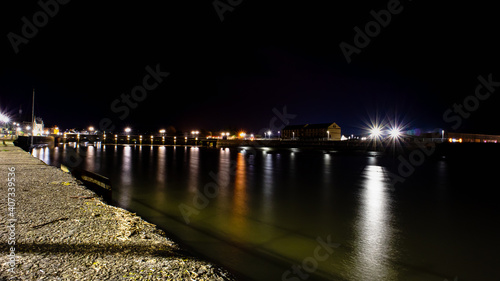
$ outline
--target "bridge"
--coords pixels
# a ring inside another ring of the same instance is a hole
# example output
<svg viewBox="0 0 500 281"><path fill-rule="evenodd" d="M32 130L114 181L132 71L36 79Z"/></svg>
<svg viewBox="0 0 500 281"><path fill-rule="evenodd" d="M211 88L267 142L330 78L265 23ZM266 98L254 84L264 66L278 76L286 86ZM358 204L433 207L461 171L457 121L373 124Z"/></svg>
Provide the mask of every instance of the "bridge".
<svg viewBox="0 0 500 281"><path fill-rule="evenodd" d="M200 145L204 139L178 136L169 136L147 135L129 135L107 134L90 134L70 133L66 133L62 135L53 135L56 143L67 143L71 142L84 143L91 143L100 142L104 144L128 144L151 145Z"/></svg>

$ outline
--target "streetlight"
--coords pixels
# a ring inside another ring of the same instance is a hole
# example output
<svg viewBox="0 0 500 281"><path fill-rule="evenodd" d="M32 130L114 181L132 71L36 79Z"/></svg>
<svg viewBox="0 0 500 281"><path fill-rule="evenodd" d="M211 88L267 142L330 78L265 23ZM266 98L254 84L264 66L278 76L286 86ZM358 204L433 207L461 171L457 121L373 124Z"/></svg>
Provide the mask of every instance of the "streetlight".
<svg viewBox="0 0 500 281"><path fill-rule="evenodd" d="M94 127L93 126L89 126L88 131L91 132L91 135L94 130Z"/></svg>
<svg viewBox="0 0 500 281"><path fill-rule="evenodd" d="M160 128L159 133L162 134L163 137L166 131L165 129L161 129Z"/></svg>
<svg viewBox="0 0 500 281"><path fill-rule="evenodd" d="M327 131L327 140L329 140L329 131Z"/></svg>
<svg viewBox="0 0 500 281"><path fill-rule="evenodd" d="M370 130L370 134L371 138L379 138L381 135L381 131L380 127L376 126L378 127L374 127Z"/></svg>
<svg viewBox="0 0 500 281"><path fill-rule="evenodd" d="M197 136L199 133L199 131L192 131L191 134L195 136L195 139L197 145L198 136L197 138Z"/></svg>
<svg viewBox="0 0 500 281"><path fill-rule="evenodd" d="M400 137L401 133L401 129L397 127L395 127L390 129L389 134L391 138L396 139Z"/></svg>
<svg viewBox="0 0 500 281"><path fill-rule="evenodd" d="M7 123L11 120L10 119L9 117L5 115L0 113L0 122Z"/></svg>
<svg viewBox="0 0 500 281"><path fill-rule="evenodd" d="M271 131L269 131L267 133L270 140L271 136Z"/></svg>
<svg viewBox="0 0 500 281"><path fill-rule="evenodd" d="M124 128L126 129L124 130L127 134L131 132L131 128L130 127L126 127L128 128Z"/></svg>

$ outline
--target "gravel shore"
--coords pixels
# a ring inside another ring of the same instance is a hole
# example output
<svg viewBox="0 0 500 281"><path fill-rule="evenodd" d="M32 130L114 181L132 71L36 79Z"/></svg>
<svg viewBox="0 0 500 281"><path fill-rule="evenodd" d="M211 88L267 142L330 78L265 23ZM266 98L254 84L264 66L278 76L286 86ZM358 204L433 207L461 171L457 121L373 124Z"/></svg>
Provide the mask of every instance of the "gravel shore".
<svg viewBox="0 0 500 281"><path fill-rule="evenodd" d="M87 189L70 175L55 167L49 166L8 142L7 145L0 144L0 241L2 248L0 259L0 280L235 280L232 275L220 267L197 258L182 249L175 243L167 238L162 231L131 212L105 204L91 191ZM13 174L8 171L15 167ZM13 183L9 189L9 181Z"/></svg>

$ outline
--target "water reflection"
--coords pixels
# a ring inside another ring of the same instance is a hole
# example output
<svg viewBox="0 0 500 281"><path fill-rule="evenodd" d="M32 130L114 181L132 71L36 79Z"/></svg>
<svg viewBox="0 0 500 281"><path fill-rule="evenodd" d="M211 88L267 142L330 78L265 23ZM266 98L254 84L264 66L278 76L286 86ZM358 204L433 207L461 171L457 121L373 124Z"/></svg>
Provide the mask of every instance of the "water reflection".
<svg viewBox="0 0 500 281"><path fill-rule="evenodd" d="M47 164L53 163L51 162L55 159L59 159L60 155L60 150L61 150L60 148L56 146L55 148L54 146L53 153L53 157L51 157L51 160L53 160L49 163Z"/></svg>
<svg viewBox="0 0 500 281"><path fill-rule="evenodd" d="M263 155L263 168L262 166L264 178L263 179L263 192L265 197L269 197L272 195L273 187L273 155L267 153Z"/></svg>
<svg viewBox="0 0 500 281"><path fill-rule="evenodd" d="M363 178L358 218L355 224L355 231L356 237L354 243L354 262L356 280L397 280L395 272L389 263L388 258L392 255L393 233L391 222L391 216L389 208L387 185L384 172L382 166L368 165L362 173L361 177Z"/></svg>
<svg viewBox="0 0 500 281"><path fill-rule="evenodd" d="M118 202L124 206L128 206L132 195L131 193L132 179L132 167L133 163L132 156L132 146L124 146L122 155L121 160L121 177L120 175L121 183L121 189L118 195ZM115 145L115 151L117 148Z"/></svg>
<svg viewBox="0 0 500 281"><path fill-rule="evenodd" d="M189 192L193 193L197 191L199 180L199 172L200 166L199 168L200 163L199 154L199 148L197 147L190 147L188 152L189 154L189 173L188 188Z"/></svg>
<svg viewBox="0 0 500 281"><path fill-rule="evenodd" d="M262 187L263 189L261 193L262 218L268 218L272 212L273 188L274 181L273 164L273 159L272 155L268 154L263 154L263 168L262 166L263 173L263 183Z"/></svg>
<svg viewBox="0 0 500 281"><path fill-rule="evenodd" d="M316 238L331 236L332 240L341 244L326 261L318 263L318 270L310 273L308 280L319 280L317 274L322 274L326 280L441 280L463 269L469 276L468 280L498 280L498 273L489 267L496 258L494 249L499 249L494 239L500 235L490 217L498 216L499 210L493 202L487 206L492 195L477 201L470 200L471 193L460 186L460 172L469 171L461 169L449 162L430 160L418 170L422 176L408 178L406 190L389 192L389 180L381 165L386 161L376 153L350 155L295 149L278 156L273 149L254 149L239 153L234 149L205 149L178 147L111 145L86 149L73 143L52 149L37 148L33 155L43 160L49 159L56 165L68 159L75 163L76 156L80 157L80 168L90 170L93 166L97 172L111 178L115 191L114 198L121 207L130 208L168 230L193 249L239 272L250 280L281 280L283 272L313 256L318 244ZM190 189L196 188L200 190L214 182L219 189L218 196L208 197L208 204L201 208L195 207ZM167 218L179 216L179 203L184 203L198 210L200 214L191 216L191 223L185 224L183 218L176 222ZM496 166L484 172L480 167L472 170L477 180L485 185L496 179ZM439 278L428 278L421 273L437 273ZM476 261L464 259L461 252L470 254ZM145 204L129 204L131 198ZM483 271L482 276L473 276Z"/></svg>
<svg viewBox="0 0 500 281"><path fill-rule="evenodd" d="M99 162L97 161L96 160L96 155L94 150L95 150L94 146L88 146L87 148L85 160L87 169L91 171L96 171L95 163L96 164ZM82 149L81 147L80 149Z"/></svg>
<svg viewBox="0 0 500 281"><path fill-rule="evenodd" d="M158 147L157 159L157 163L156 178L160 184L156 186L160 186L163 187L165 183L166 179L167 171L167 167L166 163L167 153L165 146L162 146Z"/></svg>
<svg viewBox="0 0 500 281"><path fill-rule="evenodd" d="M235 175L234 193L233 202L233 210L234 210L233 214L243 217L248 213L247 203L246 176L246 162L243 154L238 152L237 157Z"/></svg>
<svg viewBox="0 0 500 281"><path fill-rule="evenodd" d="M225 197L228 197L228 186L230 181L230 177L232 173L231 168L230 151L229 149L221 148L220 150L219 159L217 179L216 180L219 186L219 194Z"/></svg>

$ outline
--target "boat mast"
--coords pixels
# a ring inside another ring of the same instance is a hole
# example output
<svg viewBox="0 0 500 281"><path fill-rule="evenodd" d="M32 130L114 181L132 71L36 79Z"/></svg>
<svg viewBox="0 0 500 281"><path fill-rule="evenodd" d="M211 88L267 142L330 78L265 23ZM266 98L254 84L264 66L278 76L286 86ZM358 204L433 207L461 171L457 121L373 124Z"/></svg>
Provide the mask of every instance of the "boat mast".
<svg viewBox="0 0 500 281"><path fill-rule="evenodd" d="M31 140L30 149L30 153L32 153L33 145L33 137L35 126L34 108L35 95L35 91L33 87L32 104L32 125Z"/></svg>

